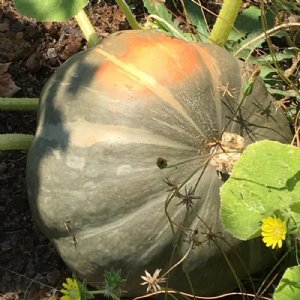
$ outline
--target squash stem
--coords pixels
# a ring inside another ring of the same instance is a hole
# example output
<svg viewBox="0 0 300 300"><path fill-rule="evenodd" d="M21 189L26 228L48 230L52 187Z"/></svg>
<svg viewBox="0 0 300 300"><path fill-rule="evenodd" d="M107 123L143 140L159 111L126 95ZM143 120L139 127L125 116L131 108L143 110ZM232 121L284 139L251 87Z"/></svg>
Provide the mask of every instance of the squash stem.
<svg viewBox="0 0 300 300"><path fill-rule="evenodd" d="M100 42L100 39L97 34L89 19L84 10L85 9L81 9L74 17L75 18L85 37L88 43L88 47L92 47L96 45Z"/></svg>
<svg viewBox="0 0 300 300"><path fill-rule="evenodd" d="M116 0L116 2L125 15L129 24L130 25L132 29L143 29L141 25L139 24L128 6L124 0Z"/></svg>
<svg viewBox="0 0 300 300"><path fill-rule="evenodd" d="M225 44L231 31L239 12L242 2L242 0L224 0L223 5L211 32L209 38L209 40L223 47Z"/></svg>
<svg viewBox="0 0 300 300"><path fill-rule="evenodd" d="M33 141L34 137L34 135L24 134L0 134L0 150L28 150L30 147Z"/></svg>
<svg viewBox="0 0 300 300"><path fill-rule="evenodd" d="M0 98L0 111L26 111L37 110L39 102L39 99L37 98Z"/></svg>

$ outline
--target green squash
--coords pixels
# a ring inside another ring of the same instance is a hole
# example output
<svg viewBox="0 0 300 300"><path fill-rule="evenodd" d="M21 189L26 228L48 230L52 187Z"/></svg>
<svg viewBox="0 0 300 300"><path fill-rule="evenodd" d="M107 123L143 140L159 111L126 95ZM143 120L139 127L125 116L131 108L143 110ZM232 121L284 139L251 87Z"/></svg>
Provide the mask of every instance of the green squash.
<svg viewBox="0 0 300 300"><path fill-rule="evenodd" d="M104 270L121 270L126 282L124 288L128 297L145 293L145 286L139 285L145 269L152 274L158 268L167 269L184 255L190 246L191 236L199 238L183 263L170 273L168 286L173 289L191 292L185 274L189 274L195 292L201 295L215 294L235 288L236 282L218 246L224 250L240 278L248 275L236 254L240 255L251 274L259 271L270 265L271 258L260 240L245 242L239 241L224 232L219 216L220 199L219 191L222 181L215 168L208 164L202 174L211 150L207 145L218 139L224 127L232 117L242 98L242 89L251 74L245 65L234 58L227 51L213 44L204 45L182 41L155 31L128 31L112 34L96 47L74 55L52 76L42 92L39 111L39 122L34 142L28 154L27 176L29 199L33 214L41 230L53 243L65 262L80 278L97 287L102 287ZM282 112L274 107L272 98L267 92L261 80L257 79L252 92L244 101L226 131L241 135L247 144L263 139L276 140L287 144L292 138L289 126ZM178 197L171 197L172 184L177 185L182 195L196 186L192 207L187 210ZM208 232L216 233L215 237Z"/></svg>

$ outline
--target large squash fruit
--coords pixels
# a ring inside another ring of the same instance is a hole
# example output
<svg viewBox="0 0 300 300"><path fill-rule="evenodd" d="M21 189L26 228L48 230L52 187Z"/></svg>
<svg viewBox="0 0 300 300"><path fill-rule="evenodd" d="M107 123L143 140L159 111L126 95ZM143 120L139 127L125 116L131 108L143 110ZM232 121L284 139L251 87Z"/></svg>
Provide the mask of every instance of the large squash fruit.
<svg viewBox="0 0 300 300"><path fill-rule="evenodd" d="M133 296L145 292L145 287L139 284L145 269L152 273L158 268L166 269L187 252L193 231L199 239L184 262L170 273L169 288L190 291L185 274L189 274L195 291L201 295L218 293L234 287L235 280L219 248L224 250L240 278L247 274L237 254L242 258L250 273L257 272L271 263L260 240L241 242L225 233L219 220L219 188L222 182L215 168L205 163L211 150L207 145L218 139L225 125L233 118L226 131L238 134L244 137L246 144L263 139L289 142L291 138L289 126L282 112L276 109L261 80L257 79L253 91L238 109L242 96L242 89L250 75L246 67L223 49L213 44L205 45L190 43L152 31L129 31L112 34L96 47L75 55L64 64L52 77L42 92L39 113L39 121L35 140L28 154L27 180L30 204L35 218L42 231L54 244L64 261L79 277L96 286L102 286L104 270L119 269L127 280L124 288L127 292L126 296ZM183 200L169 195L173 185L183 194L195 188L192 208L177 204Z"/></svg>

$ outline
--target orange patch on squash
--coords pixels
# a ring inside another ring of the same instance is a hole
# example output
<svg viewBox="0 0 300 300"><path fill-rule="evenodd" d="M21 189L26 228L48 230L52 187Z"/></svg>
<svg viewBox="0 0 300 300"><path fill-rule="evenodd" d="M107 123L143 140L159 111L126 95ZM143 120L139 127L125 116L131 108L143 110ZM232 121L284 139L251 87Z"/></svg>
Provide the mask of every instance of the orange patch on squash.
<svg viewBox="0 0 300 300"><path fill-rule="evenodd" d="M195 42L195 47L197 48L202 59L206 64L206 66L210 74L212 80L214 84L214 86L219 86L219 79L221 75L221 70L217 67L215 58L206 48L202 47L201 48L201 44L196 44Z"/></svg>
<svg viewBox="0 0 300 300"><path fill-rule="evenodd" d="M151 86L160 85L166 87L171 86L175 86L182 81L185 81L187 77L191 76L201 68L201 61L199 58L199 53L195 45L173 38L162 35L149 39L145 39L129 36L125 46L128 47L124 54L118 57L100 48L96 48L95 51L104 56L107 60L98 71L96 75L96 80L100 82L102 87L112 96L124 95L125 92L129 98L133 97L142 96L149 92L149 83ZM119 46L122 47L122 41Z"/></svg>

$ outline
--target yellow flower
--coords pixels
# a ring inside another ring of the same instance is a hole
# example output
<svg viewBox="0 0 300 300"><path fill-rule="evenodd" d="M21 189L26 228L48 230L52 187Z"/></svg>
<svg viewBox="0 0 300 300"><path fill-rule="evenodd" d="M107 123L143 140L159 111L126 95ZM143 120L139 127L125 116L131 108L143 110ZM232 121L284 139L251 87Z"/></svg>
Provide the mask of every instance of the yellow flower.
<svg viewBox="0 0 300 300"><path fill-rule="evenodd" d="M61 298L61 300L80 300L81 298L80 288L78 283L76 279L67 278L65 283L62 284L65 289L61 289L60 291L64 294Z"/></svg>
<svg viewBox="0 0 300 300"><path fill-rule="evenodd" d="M272 250L273 249L278 245L278 249L282 247L282 241L285 240L286 236L286 223L280 219L272 216L263 219L262 224L262 232L261 232L263 239L262 238L263 241L266 245L268 247L272 246Z"/></svg>

